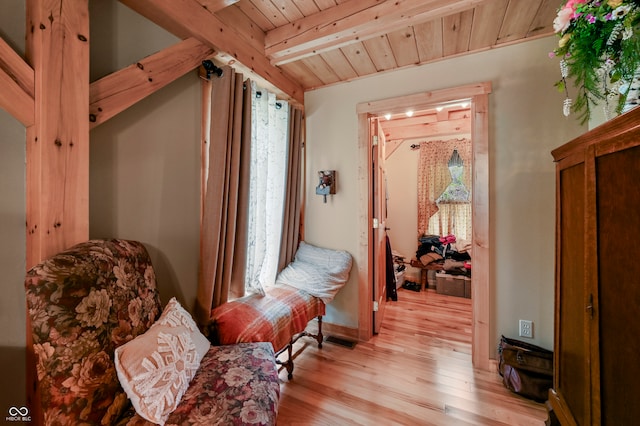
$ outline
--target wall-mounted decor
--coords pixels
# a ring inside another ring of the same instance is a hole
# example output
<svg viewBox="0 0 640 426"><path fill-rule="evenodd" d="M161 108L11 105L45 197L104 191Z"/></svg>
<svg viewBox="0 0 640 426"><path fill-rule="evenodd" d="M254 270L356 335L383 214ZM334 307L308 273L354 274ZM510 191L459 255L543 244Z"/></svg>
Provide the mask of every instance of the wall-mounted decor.
<svg viewBox="0 0 640 426"><path fill-rule="evenodd" d="M336 173L335 170L325 170L323 171L319 171L318 174L319 182L316 188L316 195L324 195L324 202L326 203L327 199L327 195L336 193L335 178Z"/></svg>

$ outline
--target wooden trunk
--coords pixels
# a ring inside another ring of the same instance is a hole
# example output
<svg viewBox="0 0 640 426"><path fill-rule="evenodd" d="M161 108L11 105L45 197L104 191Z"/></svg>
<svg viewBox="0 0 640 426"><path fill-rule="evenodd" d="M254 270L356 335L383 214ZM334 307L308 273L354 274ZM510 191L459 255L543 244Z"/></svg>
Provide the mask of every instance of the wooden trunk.
<svg viewBox="0 0 640 426"><path fill-rule="evenodd" d="M556 202L555 341L554 346L555 358L554 387L550 393L550 401L562 425L620 425L635 424L640 417L640 366L637 362L640 345L637 335L640 330L640 323L635 321L640 301L640 264L637 260L640 249L640 190L640 109L635 109L596 128L551 152L557 164L556 181Z"/></svg>

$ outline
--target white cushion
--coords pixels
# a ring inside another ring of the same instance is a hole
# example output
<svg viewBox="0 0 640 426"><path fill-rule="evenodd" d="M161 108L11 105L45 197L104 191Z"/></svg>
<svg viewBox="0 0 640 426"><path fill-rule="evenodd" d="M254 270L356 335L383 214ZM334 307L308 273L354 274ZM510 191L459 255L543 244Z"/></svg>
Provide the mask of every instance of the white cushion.
<svg viewBox="0 0 640 426"><path fill-rule="evenodd" d="M348 251L331 249L315 246L305 242L301 241L294 257L294 261L301 261L316 265L333 273L342 273L346 270L347 274L350 270L352 261L352 257Z"/></svg>
<svg viewBox="0 0 640 426"><path fill-rule="evenodd" d="M347 251L335 250L314 246L303 241L300 244L293 261L286 268L281 271L276 280L276 284L287 284L321 299L325 304L331 302L337 293L346 283L349 277L352 264L352 257Z"/></svg>
<svg viewBox="0 0 640 426"><path fill-rule="evenodd" d="M176 299L172 298L159 318L146 332L116 349L114 358L117 374L122 387L130 399L137 413L146 420L163 425L169 415L178 405L200 365L201 360L210 347L210 343L200 332L189 313L182 307Z"/></svg>

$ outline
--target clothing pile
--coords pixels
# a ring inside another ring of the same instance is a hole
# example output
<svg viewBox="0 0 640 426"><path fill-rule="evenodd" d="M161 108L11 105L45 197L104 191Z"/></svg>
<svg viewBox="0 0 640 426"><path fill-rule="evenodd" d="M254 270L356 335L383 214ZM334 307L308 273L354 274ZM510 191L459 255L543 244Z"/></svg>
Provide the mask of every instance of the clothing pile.
<svg viewBox="0 0 640 426"><path fill-rule="evenodd" d="M419 238L419 246L416 252L417 259L425 266L431 263L436 262L442 263L442 269L453 275L462 275L471 276L471 257L469 253L471 249L471 242L462 239L458 240L455 235L449 235L444 236L432 235L426 235Z"/></svg>

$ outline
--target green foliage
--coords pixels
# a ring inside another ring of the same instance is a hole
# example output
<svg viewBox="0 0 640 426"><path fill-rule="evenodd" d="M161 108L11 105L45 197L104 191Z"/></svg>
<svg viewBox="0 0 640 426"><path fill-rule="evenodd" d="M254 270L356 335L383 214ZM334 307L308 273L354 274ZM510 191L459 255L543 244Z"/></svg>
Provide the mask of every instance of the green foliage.
<svg viewBox="0 0 640 426"><path fill-rule="evenodd" d="M578 114L582 122L588 121L591 115L592 107L603 101L607 102L615 100L618 114L624 105L628 89L623 91L624 83L629 83L640 66L640 0L611 0L607 1L567 0L559 9L554 24L554 29L560 38L558 47L554 50L553 55L561 58L565 69L560 81L555 84L557 88L564 91L569 99L565 77L573 78L578 91L570 108Z"/></svg>

